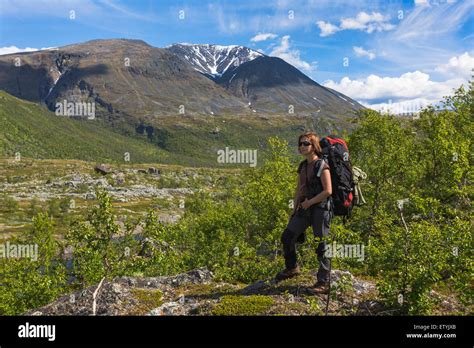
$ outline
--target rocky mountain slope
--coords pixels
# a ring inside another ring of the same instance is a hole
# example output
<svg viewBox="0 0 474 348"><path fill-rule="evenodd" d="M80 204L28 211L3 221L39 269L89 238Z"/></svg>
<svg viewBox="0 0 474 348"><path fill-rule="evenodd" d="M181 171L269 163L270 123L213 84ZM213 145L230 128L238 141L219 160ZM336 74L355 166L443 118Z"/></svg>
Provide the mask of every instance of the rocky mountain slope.
<svg viewBox="0 0 474 348"><path fill-rule="evenodd" d="M317 117L322 116L333 118L338 115L352 115L355 110L359 110L363 108L360 104L348 97L320 85L280 58L274 57L262 56L239 66L234 69L230 69L215 81L234 95L247 101L252 110L259 110L269 113L275 113L283 110L297 114L303 114Z"/></svg>
<svg viewBox="0 0 474 348"><path fill-rule="evenodd" d="M186 113L209 113L213 111L222 110L238 113L246 108L244 102L228 93L224 89L193 69L190 65L166 49L156 48L138 40L94 40L86 43L67 46L55 50L0 56L0 88L20 98L46 104L50 110L55 110L56 103L65 100L69 102L96 102L98 113L110 116L129 116L135 119L146 116L161 115L178 115L180 105L184 105ZM17 61L21 66L15 66Z"/></svg>
<svg viewBox="0 0 474 348"><path fill-rule="evenodd" d="M272 58L242 46L194 45L176 45L166 48L156 48L138 40L115 39L111 40L97 40L61 47L57 49L0 56L0 88L17 97L45 104L52 111L56 110L57 102L96 102L98 113L112 122L118 119L130 124L139 119L153 119L161 115L176 116L187 114L215 115L220 114L247 115L256 112L268 114L288 114L289 104L293 105L296 113L332 117L351 118L362 106L346 97L340 98L329 90L313 81L289 64L278 58Z"/></svg>

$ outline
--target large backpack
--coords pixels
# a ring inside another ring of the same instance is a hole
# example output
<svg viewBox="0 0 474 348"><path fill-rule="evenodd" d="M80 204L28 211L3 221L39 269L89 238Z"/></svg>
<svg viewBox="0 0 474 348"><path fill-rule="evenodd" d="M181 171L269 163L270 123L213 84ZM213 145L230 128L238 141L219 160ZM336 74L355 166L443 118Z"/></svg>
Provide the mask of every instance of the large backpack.
<svg viewBox="0 0 474 348"><path fill-rule="evenodd" d="M334 136L326 136L319 141L323 152L323 157L328 163L330 168L332 187L332 199L334 215L343 216L346 218L350 217L354 203L354 181L353 172L348 149L346 142L341 138ZM317 175L321 175L320 171Z"/></svg>

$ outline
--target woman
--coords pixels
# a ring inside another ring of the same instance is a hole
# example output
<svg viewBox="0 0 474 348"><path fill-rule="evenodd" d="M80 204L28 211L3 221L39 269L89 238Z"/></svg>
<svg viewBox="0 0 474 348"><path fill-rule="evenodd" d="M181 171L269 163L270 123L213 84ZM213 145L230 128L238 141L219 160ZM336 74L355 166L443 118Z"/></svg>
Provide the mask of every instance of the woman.
<svg viewBox="0 0 474 348"><path fill-rule="evenodd" d="M276 275L276 282L291 278L301 273L297 264L296 250L295 246L297 242L304 239L304 231L312 225L313 233L320 241L317 248L319 267L317 274L317 282L312 291L316 293L326 293L329 288L329 261L325 256L326 242L322 239L328 236L330 222L332 217L331 200L332 189L330 172L328 164L322 158L322 151L319 142L319 137L309 131L299 136L298 143L299 151L306 159L300 163L298 170L298 183L294 203L294 208L289 222L281 238L284 253L286 269Z"/></svg>

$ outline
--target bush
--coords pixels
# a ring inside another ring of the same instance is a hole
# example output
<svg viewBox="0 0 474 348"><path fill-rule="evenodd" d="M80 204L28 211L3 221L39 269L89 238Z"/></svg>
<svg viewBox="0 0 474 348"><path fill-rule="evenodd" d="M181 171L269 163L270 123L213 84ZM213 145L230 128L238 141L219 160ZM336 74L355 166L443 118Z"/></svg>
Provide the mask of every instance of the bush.
<svg viewBox="0 0 474 348"><path fill-rule="evenodd" d="M39 213L33 220L33 228L25 233L18 239L9 241L12 244L37 246L37 252L34 257L26 258L0 258L0 277L1 281L0 292L0 315L19 315L32 308L43 306L62 294L65 289L66 274L64 265L59 261L60 247L53 234L53 225L48 215Z"/></svg>

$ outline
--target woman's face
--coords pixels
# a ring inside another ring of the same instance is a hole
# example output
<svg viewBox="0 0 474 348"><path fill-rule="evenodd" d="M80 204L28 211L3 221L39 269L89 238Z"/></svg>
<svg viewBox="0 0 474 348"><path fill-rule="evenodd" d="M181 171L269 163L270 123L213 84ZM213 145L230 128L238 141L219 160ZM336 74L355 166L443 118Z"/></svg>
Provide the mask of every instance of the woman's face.
<svg viewBox="0 0 474 348"><path fill-rule="evenodd" d="M313 147L310 141L307 137L302 137L298 145L299 145L299 151L302 155L306 155L314 151Z"/></svg>

